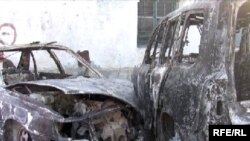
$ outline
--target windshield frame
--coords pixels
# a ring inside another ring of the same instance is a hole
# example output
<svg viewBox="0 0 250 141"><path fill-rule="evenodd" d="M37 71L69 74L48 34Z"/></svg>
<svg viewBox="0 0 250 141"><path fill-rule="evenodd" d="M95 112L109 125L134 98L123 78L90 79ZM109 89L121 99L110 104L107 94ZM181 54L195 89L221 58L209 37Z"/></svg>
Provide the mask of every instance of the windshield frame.
<svg viewBox="0 0 250 141"><path fill-rule="evenodd" d="M78 54L72 50L65 46L52 44L28 44L26 45L21 45L5 46L5 45L0 47L0 52L4 52L2 53L9 52L18 52L22 53L26 51L26 50L30 50L31 52L37 50L43 50L47 51L50 55L52 55L51 57L55 63L61 63L56 54L52 53L53 52L57 52L55 51L60 50L64 51L73 57L79 64L83 66L90 71L99 78L101 78L104 76L94 68L83 58ZM31 55L31 59L34 59L32 55L32 52ZM7 60L9 56L7 56L6 58ZM20 63L21 59L21 57L19 61ZM59 65L59 69L61 69L60 67Z"/></svg>

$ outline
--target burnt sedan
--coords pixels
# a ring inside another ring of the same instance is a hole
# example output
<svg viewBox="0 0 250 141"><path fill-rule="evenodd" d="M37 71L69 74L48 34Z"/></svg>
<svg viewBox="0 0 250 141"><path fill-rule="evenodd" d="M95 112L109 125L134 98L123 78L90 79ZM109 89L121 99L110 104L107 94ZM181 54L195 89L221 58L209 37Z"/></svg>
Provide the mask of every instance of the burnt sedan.
<svg viewBox="0 0 250 141"><path fill-rule="evenodd" d="M155 140L164 141L168 141L172 139L187 141L201 141L208 140L208 127L212 124L250 124L250 39L250 15L250 0L234 0L230 1L224 0L217 1L198 1L174 11L162 19L154 31L146 49L144 59L141 65L135 68L132 78L136 91L145 121L145 128L154 132Z"/></svg>
<svg viewBox="0 0 250 141"><path fill-rule="evenodd" d="M87 141L89 140L94 141L98 140L103 141L124 141L141 139L140 135L142 121L138 114L138 108L134 94L133 88L131 83L124 80L110 79L106 79L96 70L89 65L86 61L73 51L63 46L51 43L43 44L35 43L24 45L4 46L0 47L1 55L1 69L0 106L0 118L3 136L3 140L8 141L49 141L80 140Z"/></svg>

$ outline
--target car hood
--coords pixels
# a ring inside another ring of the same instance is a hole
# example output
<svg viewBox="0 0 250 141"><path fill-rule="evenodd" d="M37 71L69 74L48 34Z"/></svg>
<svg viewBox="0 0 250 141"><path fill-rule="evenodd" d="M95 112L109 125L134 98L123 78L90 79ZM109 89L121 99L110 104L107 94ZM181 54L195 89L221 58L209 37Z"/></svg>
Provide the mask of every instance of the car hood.
<svg viewBox="0 0 250 141"><path fill-rule="evenodd" d="M19 85L28 85L43 86L52 87L57 89L61 91L65 94L83 94L100 95L104 95L106 96L115 98L120 100L128 104L129 104L138 110L137 101L134 91L133 86L131 82L127 80L116 79L98 78L94 78L76 77L78 78L70 79L59 79L43 80L35 81L21 82L7 86L7 88L11 88L16 86Z"/></svg>

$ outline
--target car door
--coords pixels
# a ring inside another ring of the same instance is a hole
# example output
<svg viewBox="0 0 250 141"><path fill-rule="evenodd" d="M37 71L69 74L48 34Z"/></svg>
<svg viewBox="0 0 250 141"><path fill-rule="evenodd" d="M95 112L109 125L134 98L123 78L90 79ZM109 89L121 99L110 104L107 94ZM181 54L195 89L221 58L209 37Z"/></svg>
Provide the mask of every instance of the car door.
<svg viewBox="0 0 250 141"><path fill-rule="evenodd" d="M163 40L163 45L161 49L160 54L159 60L153 69L150 75L150 95L154 105L154 110L155 112L158 106L159 93L161 84L163 81L163 79L167 79L167 75L170 70L174 54L175 53L174 44L179 35L180 25L180 19L181 19L179 15L172 17L168 20L164 21L165 30Z"/></svg>
<svg viewBox="0 0 250 141"><path fill-rule="evenodd" d="M162 40L163 36L164 28L163 24L159 24L159 25L155 30L145 52L144 60L138 69L137 74L133 75L137 77L135 82L134 83L136 86L136 91L139 101L139 105L142 110L142 113L146 120L147 125L146 123L145 125L151 126L152 119L153 117L151 113L152 113L153 108L152 107L152 103L153 105L151 98L149 94L150 88L149 89L150 79L150 75L152 70L158 62L160 54L160 49L162 46Z"/></svg>
<svg viewBox="0 0 250 141"><path fill-rule="evenodd" d="M196 110L199 105L198 94L197 85L199 85L198 81L201 81L198 76L202 75L202 70L203 70L199 52L200 50L200 43L202 34L204 17L203 10L193 10L182 13L181 17L180 26L180 31L181 32L177 33L176 43L174 46L176 50L173 57L174 59L167 72L167 77L164 78L163 88L159 93L158 99L160 100L158 105L159 111L157 115L157 140L167 141L175 136L179 136L180 130L184 131L181 136L186 136L195 130L195 124L193 123L197 118Z"/></svg>

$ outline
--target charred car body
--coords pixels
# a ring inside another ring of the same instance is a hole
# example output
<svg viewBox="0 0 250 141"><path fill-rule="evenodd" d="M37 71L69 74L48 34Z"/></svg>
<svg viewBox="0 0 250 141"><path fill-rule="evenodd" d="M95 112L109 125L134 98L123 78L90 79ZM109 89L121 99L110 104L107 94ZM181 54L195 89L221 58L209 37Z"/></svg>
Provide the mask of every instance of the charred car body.
<svg viewBox="0 0 250 141"><path fill-rule="evenodd" d="M141 129L140 125L141 121L140 116L135 114L139 112L134 96L133 86L129 82L121 80L112 80L104 78L82 58L71 50L65 47L51 43L43 44L35 43L25 45L3 46L0 48L0 52L4 52L5 58L1 58L1 81L2 86L0 89L0 106L1 110L0 117L3 134L3 140L10 141L24 141L37 140L41 141L56 140L87 140L120 141L134 140L138 139Z"/></svg>
<svg viewBox="0 0 250 141"><path fill-rule="evenodd" d="M250 124L250 93L249 89L250 67L250 51L249 37L250 31L250 20L249 12L250 2L246 0L236 0L228 1L223 1L197 2L175 11L164 17L154 31L145 53L144 59L141 65L135 68L132 77L137 96L142 110L142 114L145 118L145 128L154 132L155 140L163 141L167 141L173 138L190 141L199 141L208 140L208 124Z"/></svg>

